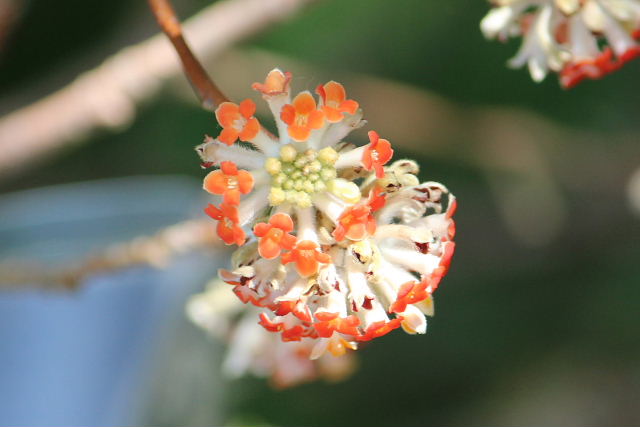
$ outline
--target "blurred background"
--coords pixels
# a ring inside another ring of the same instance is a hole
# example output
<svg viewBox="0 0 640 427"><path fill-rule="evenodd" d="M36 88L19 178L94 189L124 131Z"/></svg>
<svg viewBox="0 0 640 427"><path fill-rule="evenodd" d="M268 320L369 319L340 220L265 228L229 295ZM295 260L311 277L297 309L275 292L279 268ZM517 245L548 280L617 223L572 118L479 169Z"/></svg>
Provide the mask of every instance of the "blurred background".
<svg viewBox="0 0 640 427"><path fill-rule="evenodd" d="M459 199L457 247L451 270L436 294L436 314L425 337L395 332L358 351L359 367L350 379L339 383L314 382L284 391L273 391L264 380L249 377L231 381L219 374L224 346L187 321L183 306L190 294L200 291L230 255L225 248L189 251L171 259L163 269L141 266L90 276L74 291L47 288L46 283L4 287L0 299L0 423L19 425L359 425L640 425L640 338L640 216L640 60L599 81L587 81L570 91L561 90L554 75L535 85L525 70L509 70L504 62L515 53L519 42L485 42L477 26L489 7L485 1L360 0L262 1L275 7L266 18L259 9L223 13L184 30L212 76L231 99L260 98L249 87L276 66L294 72L293 90L311 89L330 79L339 80L363 107L368 126L393 142L397 155L415 158L422 165L421 178L443 182ZM205 135L219 132L213 114L200 108L169 50L146 49L157 55L143 57L133 48L159 32L145 1L0 0L0 260L10 272L30 260L58 269L111 244L151 234L177 222L203 217L202 170L193 148ZM185 19L216 3L209 0L174 0L179 15ZM365 130L352 134L353 142L365 143ZM73 88L53 99L41 99L65 87ZM112 84L127 90L117 94Z"/></svg>

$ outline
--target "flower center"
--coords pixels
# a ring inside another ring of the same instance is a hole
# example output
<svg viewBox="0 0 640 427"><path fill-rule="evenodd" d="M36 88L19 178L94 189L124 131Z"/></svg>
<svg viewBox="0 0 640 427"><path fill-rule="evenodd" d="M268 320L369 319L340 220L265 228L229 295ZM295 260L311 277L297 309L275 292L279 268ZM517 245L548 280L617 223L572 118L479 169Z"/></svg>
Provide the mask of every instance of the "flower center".
<svg viewBox="0 0 640 427"><path fill-rule="evenodd" d="M306 127L307 125L308 119L308 115L306 114L297 114L295 120L295 125L302 127Z"/></svg>
<svg viewBox="0 0 640 427"><path fill-rule="evenodd" d="M272 177L269 199L271 205L275 206L285 203L291 203L302 208L311 206L313 194L327 190L328 185L336 178L337 174L334 165L338 155L332 148L328 147L318 151L311 149L300 152L291 145L286 145L281 148L279 158L268 158L265 164L265 168Z"/></svg>
<svg viewBox="0 0 640 427"><path fill-rule="evenodd" d="M227 189L237 189L238 187L238 180L236 176L227 176L227 181L226 183Z"/></svg>

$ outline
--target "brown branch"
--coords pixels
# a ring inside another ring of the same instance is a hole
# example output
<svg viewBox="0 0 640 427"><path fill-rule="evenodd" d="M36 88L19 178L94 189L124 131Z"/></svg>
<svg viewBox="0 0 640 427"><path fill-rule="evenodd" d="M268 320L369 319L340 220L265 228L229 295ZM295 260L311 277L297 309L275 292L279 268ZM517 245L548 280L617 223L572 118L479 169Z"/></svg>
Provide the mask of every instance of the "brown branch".
<svg viewBox="0 0 640 427"><path fill-rule="evenodd" d="M165 266L175 256L198 249L214 247L220 243L209 220L191 220L168 227L151 236L137 237L131 241L115 244L84 259L63 268L54 268L31 261L15 260L5 260L0 263L0 283L5 290L15 290L29 288L41 288L49 290L76 290L88 277L121 270L138 265L148 265L160 268Z"/></svg>
<svg viewBox="0 0 640 427"><path fill-rule="evenodd" d="M229 100L215 84L208 75L200 63L191 50L183 36L179 20L176 15L169 0L148 0L149 5L156 18L158 23L173 45L182 63L183 69L194 91L199 98L203 107L208 110L214 111L218 105Z"/></svg>

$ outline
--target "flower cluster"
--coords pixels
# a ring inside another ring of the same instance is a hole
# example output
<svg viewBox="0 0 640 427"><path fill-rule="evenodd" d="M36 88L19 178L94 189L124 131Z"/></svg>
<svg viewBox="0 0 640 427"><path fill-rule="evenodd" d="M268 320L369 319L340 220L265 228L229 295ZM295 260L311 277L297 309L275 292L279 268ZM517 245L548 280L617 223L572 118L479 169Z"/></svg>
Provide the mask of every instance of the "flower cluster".
<svg viewBox="0 0 640 427"><path fill-rule="evenodd" d="M481 29L487 38L498 38L505 41L508 37L522 35L523 41L518 54L508 62L512 67L520 67L527 63L532 78L536 81L543 81L549 69L559 73L561 86L571 88L586 78L597 79L617 70L628 61L640 55L640 45L636 42L640 37L640 1L636 0L491 0L496 5L481 22Z"/></svg>
<svg viewBox="0 0 640 427"><path fill-rule="evenodd" d="M314 361L309 358L315 344L312 338L304 338L299 341L284 342L275 334L269 332L257 323L260 308L250 305L245 305L230 292L227 284L217 278L209 284L206 290L201 293L191 296L186 306L187 315L197 325L204 329L209 335L226 343L227 347L222 365L222 374L231 379L238 378L246 374L252 374L259 377L266 377L274 388L281 389L320 379L332 382L343 380L353 372L357 364L354 352L338 358L327 353Z"/></svg>
<svg viewBox="0 0 640 427"><path fill-rule="evenodd" d="M275 118L278 137L266 130L254 116L255 104L250 99L237 104L223 103L215 113L223 130L217 138L208 138L197 149L205 165L220 166L205 177L204 190L222 198L219 205L210 204L205 210L217 223L217 233L225 243L239 246L232 258L232 268L219 271L220 278L232 286L238 298L261 309L258 323L266 330L279 335L282 341L306 342L310 359L317 359L327 352L337 356L356 349L358 343L379 337L399 327L412 334L426 332L426 315L433 315L432 295L447 272L453 253L455 199L442 184L418 181L418 165L409 159L392 162L393 150L389 141L370 130L368 145L357 147L343 140L349 133L365 125L358 102L348 99L342 84L332 81L316 88L317 99L307 90L291 98L289 86L292 74L275 69L269 73L264 83L254 83L253 88L262 94Z"/></svg>

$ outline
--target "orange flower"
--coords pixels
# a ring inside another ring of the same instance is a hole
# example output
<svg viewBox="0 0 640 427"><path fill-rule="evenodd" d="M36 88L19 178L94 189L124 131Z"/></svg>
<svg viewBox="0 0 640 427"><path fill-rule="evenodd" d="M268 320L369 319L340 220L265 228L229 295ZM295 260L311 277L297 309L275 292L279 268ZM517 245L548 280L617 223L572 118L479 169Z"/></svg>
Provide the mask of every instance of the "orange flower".
<svg viewBox="0 0 640 427"><path fill-rule="evenodd" d="M283 342L299 341L305 336L305 328L301 325L296 325L288 329L283 329L281 334L281 338Z"/></svg>
<svg viewBox="0 0 640 427"><path fill-rule="evenodd" d="M306 303L299 299L297 300L286 300L278 301L276 305L275 314L279 316L284 316L287 314L292 313L299 319L305 322L311 322L312 320L311 312L309 306L305 304Z"/></svg>
<svg viewBox="0 0 640 427"><path fill-rule="evenodd" d="M346 238L357 241L364 239L368 235L372 235L376 229L376 222L372 213L383 207L385 203L385 197L381 194L381 190L376 187L370 193L369 197L366 202L355 205L346 209L338 219L338 223L333 233L334 238L339 242Z"/></svg>
<svg viewBox="0 0 640 427"><path fill-rule="evenodd" d="M439 266L432 272L429 278L430 280L429 284L431 288L431 292L433 292L438 288L439 284L444 276L448 273L453 255L455 251L455 243L452 241L446 241L444 248L444 252L440 260Z"/></svg>
<svg viewBox="0 0 640 427"><path fill-rule="evenodd" d="M267 96L275 96L287 93L289 88L289 84L292 77L291 72L283 72L277 68L268 73L264 83L254 83L252 86L253 89L258 91Z"/></svg>
<svg viewBox="0 0 640 427"><path fill-rule="evenodd" d="M333 123L340 122L344 117L343 113L354 115L360 105L355 100L346 100L346 93L344 88L341 84L334 81L330 81L324 85L319 85L315 91L321 96L322 101L322 109L328 122Z"/></svg>
<svg viewBox="0 0 640 427"><path fill-rule="evenodd" d="M263 307L262 302L256 291L252 289L245 285L238 285L234 287L233 291L240 300L245 304L249 302L256 306Z"/></svg>
<svg viewBox="0 0 640 427"><path fill-rule="evenodd" d="M259 316L260 320L258 323L262 326L267 330L271 332L281 332L284 328L284 323L275 321L270 319L266 313L260 313Z"/></svg>
<svg viewBox="0 0 640 427"><path fill-rule="evenodd" d="M424 280L420 282L407 282L400 287L396 300L389 308L389 312L394 313L403 313L406 309L407 305L418 303L428 298L429 294L427 291L428 281Z"/></svg>
<svg viewBox="0 0 640 427"><path fill-rule="evenodd" d="M240 246L244 244L245 240L245 233L239 225L238 211L236 207L234 206L223 203L219 208L211 204L208 205L205 209L205 213L214 219L218 221L217 228L217 234L226 244L230 245L235 243Z"/></svg>
<svg viewBox="0 0 640 427"><path fill-rule="evenodd" d="M327 338L331 337L334 332L338 332L343 334L356 336L360 334L358 328L360 321L356 316L352 315L343 318L339 317L338 313L318 312L315 316L319 321L314 326L320 337Z"/></svg>
<svg viewBox="0 0 640 427"><path fill-rule="evenodd" d="M291 252L284 253L281 258L284 265L292 262L296 262L296 269L302 277L307 277L317 273L320 263L326 264L331 263L331 256L320 251L317 244L314 242L309 240L305 240L298 243Z"/></svg>
<svg viewBox="0 0 640 427"><path fill-rule="evenodd" d="M299 142L306 141L309 137L312 130L321 128L324 124L324 113L316 108L316 102L310 92L306 91L298 94L294 99L292 103L284 105L281 112L281 118L288 126L288 133L292 139Z"/></svg>
<svg viewBox="0 0 640 427"><path fill-rule="evenodd" d="M222 102L215 112L216 118L223 129L218 138L218 140L228 145L233 145L238 138L243 141L249 141L256 137L260 129L260 125L257 119L253 116L256 109L255 103L251 99L247 99L241 102L239 106L230 102Z"/></svg>
<svg viewBox="0 0 640 427"><path fill-rule="evenodd" d="M384 320L372 323L367 329L364 335L356 337L357 341L368 341L382 336L401 326L401 324L404 319L402 316L396 318L385 322Z"/></svg>
<svg viewBox="0 0 640 427"><path fill-rule="evenodd" d="M230 205L239 205L240 201L240 194L247 194L252 190L254 182L253 177L248 171L242 170L238 170L236 164L230 161L225 161L221 163L221 169L211 172L205 177L203 185L204 189L210 193L219 195L223 195L223 203Z"/></svg>
<svg viewBox="0 0 640 427"><path fill-rule="evenodd" d="M370 171L375 169L377 178L382 178L384 175L384 171L383 166L393 157L393 150L388 140L379 138L378 132L373 131L369 131L368 134L370 140L370 144L365 148L362 159L362 162L366 170Z"/></svg>
<svg viewBox="0 0 640 427"><path fill-rule="evenodd" d="M289 215L282 213L277 213L270 218L268 223L258 223L254 228L254 233L260 240L258 249L261 256L267 259L273 259L279 256L282 249L291 250L295 245L296 239L294 235L289 234L294 228L293 222Z"/></svg>
<svg viewBox="0 0 640 427"><path fill-rule="evenodd" d="M257 322L267 330L271 332L281 332L281 337L282 341L286 342L293 341L300 341L303 337L307 335L307 331L305 329L302 325L294 325L288 329L284 322L270 319L265 313L260 313L259 317L261 321Z"/></svg>

